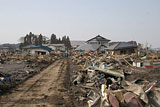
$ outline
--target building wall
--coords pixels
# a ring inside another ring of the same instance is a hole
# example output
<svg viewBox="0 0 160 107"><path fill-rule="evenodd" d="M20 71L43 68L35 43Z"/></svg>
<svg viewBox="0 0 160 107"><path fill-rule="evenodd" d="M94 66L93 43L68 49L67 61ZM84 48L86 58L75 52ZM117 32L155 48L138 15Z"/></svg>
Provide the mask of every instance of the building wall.
<svg viewBox="0 0 160 107"><path fill-rule="evenodd" d="M133 53L137 53L137 48L130 48L130 49L116 50L111 51L107 51L108 54L115 55L121 55L125 54L129 55Z"/></svg>
<svg viewBox="0 0 160 107"><path fill-rule="evenodd" d="M48 56L49 52L47 50L41 49L31 49L29 50L31 54L37 54L43 52L41 53L46 53Z"/></svg>
<svg viewBox="0 0 160 107"><path fill-rule="evenodd" d="M99 44L107 46L109 46L109 41L103 41L91 40L93 41L89 41L88 44Z"/></svg>
<svg viewBox="0 0 160 107"><path fill-rule="evenodd" d="M56 47L56 49L61 51L65 51L65 47L59 46L61 47Z"/></svg>
<svg viewBox="0 0 160 107"><path fill-rule="evenodd" d="M109 45L109 41L98 41L95 39L92 40L87 43L90 44L97 44L104 45L108 47Z"/></svg>
<svg viewBox="0 0 160 107"><path fill-rule="evenodd" d="M99 50L97 50L101 52L104 51L106 47L104 46L100 46Z"/></svg>
<svg viewBox="0 0 160 107"><path fill-rule="evenodd" d="M105 41L104 43L104 41L100 44L107 46L108 48L109 44L109 41Z"/></svg>
<svg viewBox="0 0 160 107"><path fill-rule="evenodd" d="M99 44L97 40L95 39L94 39L90 41L89 40L88 44Z"/></svg>

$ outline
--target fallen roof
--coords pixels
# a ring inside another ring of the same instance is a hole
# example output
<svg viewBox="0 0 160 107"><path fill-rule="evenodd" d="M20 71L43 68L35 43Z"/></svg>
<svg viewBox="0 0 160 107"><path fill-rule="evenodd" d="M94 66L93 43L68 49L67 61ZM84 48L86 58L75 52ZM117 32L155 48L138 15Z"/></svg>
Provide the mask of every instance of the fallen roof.
<svg viewBox="0 0 160 107"><path fill-rule="evenodd" d="M86 41L80 41L72 40L71 42L71 46L74 47L76 47L80 45L85 44Z"/></svg>
<svg viewBox="0 0 160 107"><path fill-rule="evenodd" d="M117 47L119 43L114 43L116 44L111 45L107 48L105 49L109 50L113 50Z"/></svg>
<svg viewBox="0 0 160 107"><path fill-rule="evenodd" d="M137 45L136 41L131 41L127 42L118 42L111 45L107 48L105 49L108 50L116 50L130 48L136 48L137 46Z"/></svg>
<svg viewBox="0 0 160 107"><path fill-rule="evenodd" d="M74 50L88 50L95 51L102 45L96 44L83 44L79 46Z"/></svg>

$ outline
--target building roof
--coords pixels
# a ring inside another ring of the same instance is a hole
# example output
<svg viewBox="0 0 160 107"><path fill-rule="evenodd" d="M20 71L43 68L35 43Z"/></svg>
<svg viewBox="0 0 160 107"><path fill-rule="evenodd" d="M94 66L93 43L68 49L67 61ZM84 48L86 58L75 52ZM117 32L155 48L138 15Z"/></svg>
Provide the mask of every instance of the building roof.
<svg viewBox="0 0 160 107"><path fill-rule="evenodd" d="M83 44L79 46L74 50L88 50L95 51L102 45L96 44Z"/></svg>
<svg viewBox="0 0 160 107"><path fill-rule="evenodd" d="M137 46L137 45L136 41L131 41L127 42L115 42L110 44L108 48L105 49L107 50L116 50L130 48L136 48Z"/></svg>
<svg viewBox="0 0 160 107"><path fill-rule="evenodd" d="M86 41L80 41L72 40L71 42L71 46L74 47L76 47L80 45L85 44Z"/></svg>
<svg viewBox="0 0 160 107"><path fill-rule="evenodd" d="M110 40L105 38L99 35L95 37L88 40L87 42L92 41L90 40L96 39L98 41L112 41Z"/></svg>
<svg viewBox="0 0 160 107"><path fill-rule="evenodd" d="M46 50L50 52L51 50L49 47L45 46L31 46L30 49L42 49Z"/></svg>
<svg viewBox="0 0 160 107"><path fill-rule="evenodd" d="M26 45L28 46L24 46L23 49L45 49L43 50L51 51L51 49L49 47L45 46L40 46L30 45Z"/></svg>
<svg viewBox="0 0 160 107"><path fill-rule="evenodd" d="M116 44L111 45L107 48L105 49L110 50L114 50L117 46L119 43L114 43Z"/></svg>

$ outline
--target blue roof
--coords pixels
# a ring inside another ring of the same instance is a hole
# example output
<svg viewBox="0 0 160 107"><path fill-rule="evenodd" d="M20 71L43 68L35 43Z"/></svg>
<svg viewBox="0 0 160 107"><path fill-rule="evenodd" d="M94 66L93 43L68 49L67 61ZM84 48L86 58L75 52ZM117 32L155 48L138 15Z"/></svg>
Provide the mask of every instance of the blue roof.
<svg viewBox="0 0 160 107"><path fill-rule="evenodd" d="M31 46L30 49L42 49L46 50L50 52L51 50L52 49L46 46Z"/></svg>

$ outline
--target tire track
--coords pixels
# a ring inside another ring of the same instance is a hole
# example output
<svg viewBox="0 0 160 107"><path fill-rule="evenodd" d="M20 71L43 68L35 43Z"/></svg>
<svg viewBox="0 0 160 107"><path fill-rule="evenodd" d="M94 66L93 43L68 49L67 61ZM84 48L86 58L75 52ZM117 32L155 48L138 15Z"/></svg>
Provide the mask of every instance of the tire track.
<svg viewBox="0 0 160 107"><path fill-rule="evenodd" d="M45 105L50 106L55 104L50 103L54 98L53 94L55 94L56 90L57 89L51 90L48 89L52 88L57 87L56 81L62 80L61 79L59 75L60 75L62 70L59 69L63 69L65 61L63 60L59 60L61 61L57 61L44 70L38 74L34 76L16 88L12 93L7 95L1 96L0 101L0 106L11 107L31 107ZM22 91L17 91L17 90L21 90ZM64 70L65 72L65 69ZM43 85L40 85L41 84ZM40 87L37 87L38 86ZM34 90L36 91L33 91Z"/></svg>

